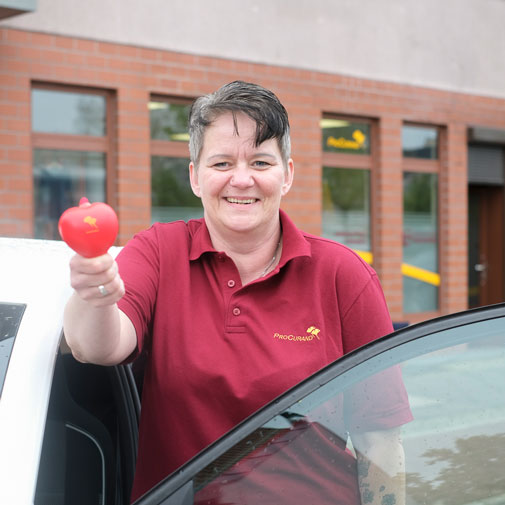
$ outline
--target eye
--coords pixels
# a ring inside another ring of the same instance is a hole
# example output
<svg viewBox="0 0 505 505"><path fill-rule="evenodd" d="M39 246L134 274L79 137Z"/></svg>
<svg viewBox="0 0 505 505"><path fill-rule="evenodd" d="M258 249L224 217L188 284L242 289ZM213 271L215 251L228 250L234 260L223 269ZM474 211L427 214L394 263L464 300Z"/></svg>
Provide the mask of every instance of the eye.
<svg viewBox="0 0 505 505"><path fill-rule="evenodd" d="M271 166L272 165L268 162L263 160L256 160L253 162L253 166L256 168L261 169L265 169Z"/></svg>
<svg viewBox="0 0 505 505"><path fill-rule="evenodd" d="M225 161L221 161L213 164L212 167L219 170L224 170L228 168L229 168L230 165L229 162Z"/></svg>

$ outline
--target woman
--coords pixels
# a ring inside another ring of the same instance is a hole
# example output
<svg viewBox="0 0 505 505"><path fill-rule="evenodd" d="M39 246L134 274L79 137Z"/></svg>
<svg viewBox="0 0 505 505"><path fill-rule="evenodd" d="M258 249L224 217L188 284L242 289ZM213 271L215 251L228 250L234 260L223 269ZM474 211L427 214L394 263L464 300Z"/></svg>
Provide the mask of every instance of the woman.
<svg viewBox="0 0 505 505"><path fill-rule="evenodd" d="M391 331L390 319L376 273L354 253L340 244L300 232L280 207L281 198L288 193L293 181L294 166L290 154L289 122L286 110L273 93L257 85L236 81L220 88L216 93L196 99L189 116L190 154L189 176L193 192L203 200L204 219L153 225L150 229L135 236L122 251L116 262L108 255L88 260L77 255L71 261L71 281L75 292L67 304L65 316L65 337L76 358L82 361L111 365L134 359L143 350L149 355L144 379L138 460L133 495L137 497L240 421L296 383L351 350Z"/></svg>

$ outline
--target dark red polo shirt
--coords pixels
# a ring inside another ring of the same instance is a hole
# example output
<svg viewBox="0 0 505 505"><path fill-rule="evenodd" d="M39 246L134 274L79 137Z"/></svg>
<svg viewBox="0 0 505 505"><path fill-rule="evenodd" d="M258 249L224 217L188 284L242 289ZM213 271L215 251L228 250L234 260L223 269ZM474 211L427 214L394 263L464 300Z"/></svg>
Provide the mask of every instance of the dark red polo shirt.
<svg viewBox="0 0 505 505"><path fill-rule="evenodd" d="M372 268L347 247L332 241L304 233L297 229L285 213L280 211L283 234L282 256L278 267L264 278L242 286L237 268L227 255L213 248L204 220L158 224L137 235L127 244L117 258L127 292L118 305L132 321L137 331L139 350L148 349L149 357L145 374L137 467L133 497L137 497L250 414L295 384L349 351L392 331L391 321L378 279Z"/></svg>

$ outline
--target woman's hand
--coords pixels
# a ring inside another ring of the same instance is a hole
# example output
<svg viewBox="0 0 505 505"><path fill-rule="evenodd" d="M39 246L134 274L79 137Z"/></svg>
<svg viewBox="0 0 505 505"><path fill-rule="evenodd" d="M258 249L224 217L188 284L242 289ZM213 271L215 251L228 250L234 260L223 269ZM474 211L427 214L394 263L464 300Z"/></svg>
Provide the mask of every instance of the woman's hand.
<svg viewBox="0 0 505 505"><path fill-rule="evenodd" d="M64 315L64 330L65 338L75 358L79 361L104 365L112 365L123 362L134 350L137 344L136 332L132 322L116 305L125 293L124 284L118 272L118 266L115 260L108 254L93 258L86 258L77 254L70 259L70 281L74 291L66 305Z"/></svg>
<svg viewBox="0 0 505 505"><path fill-rule="evenodd" d="M125 292L124 284L119 274L117 263L110 254L105 254L101 256L93 258L86 258L76 253L70 260L70 282L72 287L81 299L95 307L101 307L114 304L121 299Z"/></svg>

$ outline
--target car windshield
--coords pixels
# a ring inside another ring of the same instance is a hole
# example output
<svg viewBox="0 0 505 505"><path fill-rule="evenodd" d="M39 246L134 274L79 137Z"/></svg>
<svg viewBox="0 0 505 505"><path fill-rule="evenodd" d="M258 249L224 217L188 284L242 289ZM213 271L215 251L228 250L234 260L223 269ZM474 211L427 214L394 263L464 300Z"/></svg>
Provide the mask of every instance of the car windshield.
<svg viewBox="0 0 505 505"><path fill-rule="evenodd" d="M0 302L0 396L2 391L7 369L17 333L26 305L22 304L16 304Z"/></svg>

